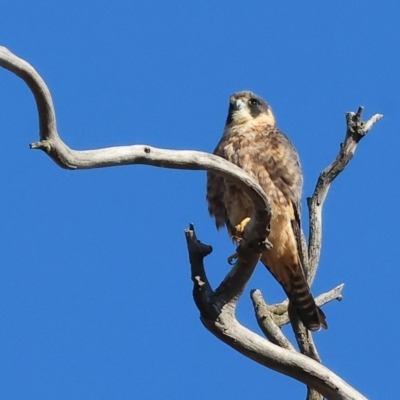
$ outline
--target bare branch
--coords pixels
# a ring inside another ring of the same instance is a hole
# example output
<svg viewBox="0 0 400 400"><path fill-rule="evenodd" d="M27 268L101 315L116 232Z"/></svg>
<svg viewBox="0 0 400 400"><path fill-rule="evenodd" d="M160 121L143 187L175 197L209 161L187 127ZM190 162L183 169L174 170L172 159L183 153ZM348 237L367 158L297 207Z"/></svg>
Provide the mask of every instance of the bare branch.
<svg viewBox="0 0 400 400"><path fill-rule="evenodd" d="M184 151L160 149L144 145L123 146L83 151L77 151L69 148L61 139L57 131L54 107L50 93L44 81L32 66L12 53L4 47L0 47L0 65L13 72L27 83L35 98L38 110L40 131L40 141L32 144L31 148L44 150L60 167L68 169L84 169L136 164L142 164L177 169L212 171L228 179L243 190L253 202L253 213L250 224L246 231L246 238L242 242L237 250L239 257L235 266L214 294L214 301L219 301L222 305L226 303L235 304L252 273L259 258L259 253L270 245L267 241L270 213L270 208L267 197L260 185L243 170L223 158L207 153L196 151ZM205 275L200 273L201 269L197 269L195 278L203 282L206 289L208 284L204 280ZM197 243L196 251L192 251L193 254L203 254L204 248L193 239L192 244ZM209 290L204 290L202 294L207 294ZM235 296L235 302L231 301Z"/></svg>
<svg viewBox="0 0 400 400"><path fill-rule="evenodd" d="M24 60L19 58L4 47L0 46L0 66L12 72L24 80L34 95L38 111L39 119L40 139L44 141L48 139L53 139L55 134L57 136L56 125L56 121L53 103L50 93L44 81L31 65Z"/></svg>
<svg viewBox="0 0 400 400"><path fill-rule="evenodd" d="M341 301L343 297L342 295L342 291L344 287L344 283L342 283L331 290L318 296L315 300L317 305L320 307L334 300Z"/></svg>
<svg viewBox="0 0 400 400"><path fill-rule="evenodd" d="M309 256L308 271L308 280L311 285L314 278L319 262L322 243L322 208L331 184L334 180L344 169L353 157L358 143L369 131L375 123L384 116L380 114L375 114L366 122L362 122L361 117L362 117L363 107L359 107L357 113L349 112L346 115L347 128L344 143L341 144L339 153L334 161L320 174L312 197L307 199L309 211L309 224L310 228L309 235L309 247L308 252Z"/></svg>
<svg viewBox="0 0 400 400"><path fill-rule="evenodd" d="M214 302L220 305L221 307L227 304L231 307L233 313L237 303L255 269L260 257L260 254L255 252L249 248L244 249L240 249L238 260L222 282L215 291Z"/></svg>
<svg viewBox="0 0 400 400"><path fill-rule="evenodd" d="M267 228L270 217L270 209L267 197L260 185L240 168L220 157L199 151L185 151L160 149L144 145L120 146L93 150L77 151L70 148L61 140L57 130L54 108L50 92L43 80L31 65L15 55L4 47L0 47L0 66L11 71L24 80L31 90L35 98L39 116L40 141L30 144L31 148L44 150L60 167L68 169L86 169L125 165L140 164L177 169L213 171L230 180L243 190L251 199L254 205L254 210L250 225L248 229L246 239L242 245L244 252L246 246L262 248L269 245L266 239L268 233Z"/></svg>
<svg viewBox="0 0 400 400"><path fill-rule="evenodd" d="M290 322L289 317L287 312L288 308L288 302L286 299L284 302L270 306L266 305L272 316L276 324L280 327ZM334 300L342 301L342 291L344 287L344 284L340 284L331 290L316 297L315 300L316 304L320 307ZM261 295L260 299L265 303Z"/></svg>
<svg viewBox="0 0 400 400"><path fill-rule="evenodd" d="M301 253L308 281L311 286L319 264L320 254L322 246L322 210L323 204L331 184L336 177L342 172L354 155L358 143L368 132L376 122L384 116L376 114L365 123L361 121L363 107L359 107L357 113L350 112L346 114L347 127L344 144L342 144L338 155L334 161L320 174L313 196L308 198L309 216L309 237L308 260L305 256L304 241L303 239ZM290 319L297 342L302 353L307 355L319 361L320 359L310 333L306 331L298 319L296 314L289 305L289 311ZM315 393L309 388L307 399L316 399L321 398L319 394Z"/></svg>
<svg viewBox="0 0 400 400"><path fill-rule="evenodd" d="M201 316L207 319L213 319L217 317L223 308L234 316L236 306L237 302L253 272L260 256L249 249L247 254L241 253L237 261L232 269L227 275L215 292L212 291L205 272L203 261L204 257L212 252L212 247L204 244L199 241L196 236L192 223L185 232L191 266L192 276L192 280L194 284L193 294L196 304L201 312Z"/></svg>
<svg viewBox="0 0 400 400"><path fill-rule="evenodd" d="M297 351L285 336L274 320L269 309L264 300L260 291L258 290L251 291L251 296L256 314L258 324L264 334L271 342L291 351ZM297 313L291 317L295 323L291 326L298 328L299 330L295 332L296 338L302 353L315 360L320 362L320 359L311 335L308 331L305 330L303 324L298 323ZM307 400L322 400L322 395L315 390L307 386Z"/></svg>
<svg viewBox="0 0 400 400"><path fill-rule="evenodd" d="M211 246L201 243L197 238L195 233L193 224L190 224L189 229L185 230L186 239L189 252L189 258L191 266L191 277L194 284L193 295L195 302L199 309L202 305L210 304L210 307L204 308L203 306L203 315L209 318L213 315L217 315L211 306L213 293L204 269L203 259L214 250Z"/></svg>
<svg viewBox="0 0 400 400"><path fill-rule="evenodd" d="M269 308L265 302L261 293L260 290L256 289L251 291L251 297L256 316L257 321L260 328L266 337L273 343L287 349L292 351L296 351L293 346L285 336L282 331L276 323L272 316Z"/></svg>
<svg viewBox="0 0 400 400"><path fill-rule="evenodd" d="M308 357L294 351L279 347L244 327L237 321L229 303L216 308L217 313L203 312L210 309L209 296L199 296L204 303L198 304L201 315L201 320L206 328L218 338L245 356L269 368L298 380L313 388L328 399L335 400L359 400L366 399L362 395L326 367ZM198 255L190 255L192 247L191 241L196 241L195 235L191 233L190 227L186 232L186 236L190 260L203 263ZM194 280L195 290L201 290L198 286L198 281ZM192 269L198 270L198 265L192 265ZM205 273L203 264L201 271ZM207 281L203 276L202 281Z"/></svg>
<svg viewBox="0 0 400 400"><path fill-rule="evenodd" d="M253 202L253 213L250 224L246 231L246 239L242 241L237 251L239 257L235 266L222 283L213 296L214 303L221 307L228 303L234 310L237 300L244 289L258 261L260 252L270 245L267 240L271 212L267 197L260 185L243 170L223 158L203 152L160 149L144 145L123 146L83 151L72 150L62 141L57 131L54 108L50 93L45 83L32 66L3 47L0 47L0 65L16 74L26 82L34 95L39 113L40 141L32 144L31 148L44 150L60 167L68 169L83 169L138 164L177 169L212 171L228 179L242 189ZM198 288L202 287L201 295L210 295L205 276L198 267L191 279L198 279ZM193 230L192 247L197 243L196 251L192 251L193 257L198 257L206 250L195 239Z"/></svg>

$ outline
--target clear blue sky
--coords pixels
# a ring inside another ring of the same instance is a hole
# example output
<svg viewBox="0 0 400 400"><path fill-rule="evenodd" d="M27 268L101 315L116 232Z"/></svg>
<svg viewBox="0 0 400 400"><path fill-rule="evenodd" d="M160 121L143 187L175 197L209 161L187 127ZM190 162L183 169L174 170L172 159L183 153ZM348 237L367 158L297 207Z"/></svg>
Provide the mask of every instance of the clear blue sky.
<svg viewBox="0 0 400 400"><path fill-rule="evenodd" d="M245 89L253 90L271 103L280 128L290 136L300 153L305 177L304 198L311 194L318 174L336 155L345 130L345 113L364 104L366 116L379 112L386 115L359 146L354 160L333 185L324 210L324 238L321 264L313 290L315 295L345 282L344 300L325 306L330 329L314 335L324 363L370 398L396 398L400 390L397 364L400 354L398 342L400 290L399 253L399 124L400 2L306 2L224 1L216 2L140 1L14 1L0 5L0 43L32 63L49 85L55 103L60 134L67 144L76 150L137 143L170 148L212 151L222 132L230 93ZM74 172L62 170L41 152L29 150L28 144L38 139L37 114L31 93L18 77L0 69L0 147L2 187L0 217L0 399L207 399L304 398L305 386L253 363L214 338L201 324L191 296L192 286L183 231L190 221L195 223L199 237L216 249L206 262L212 284L217 284L227 271L226 257L234 250L225 232L217 233L205 207L205 173L136 166ZM283 292L263 267L258 268L248 288L260 288L269 302L283 300ZM258 332L247 291L238 308L239 321Z"/></svg>

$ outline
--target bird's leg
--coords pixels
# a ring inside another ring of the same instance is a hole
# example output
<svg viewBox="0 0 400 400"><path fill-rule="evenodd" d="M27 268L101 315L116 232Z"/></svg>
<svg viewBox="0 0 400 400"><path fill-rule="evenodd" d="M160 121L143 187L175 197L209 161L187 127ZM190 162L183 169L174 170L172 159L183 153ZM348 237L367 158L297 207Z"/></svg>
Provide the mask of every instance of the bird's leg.
<svg viewBox="0 0 400 400"><path fill-rule="evenodd" d="M244 232L247 226L251 219L250 217L245 217L240 223L235 226L235 233L232 237L233 241L240 244L240 243L244 238ZM228 263L232 266L238 257L238 253L236 251L235 253L228 257Z"/></svg>

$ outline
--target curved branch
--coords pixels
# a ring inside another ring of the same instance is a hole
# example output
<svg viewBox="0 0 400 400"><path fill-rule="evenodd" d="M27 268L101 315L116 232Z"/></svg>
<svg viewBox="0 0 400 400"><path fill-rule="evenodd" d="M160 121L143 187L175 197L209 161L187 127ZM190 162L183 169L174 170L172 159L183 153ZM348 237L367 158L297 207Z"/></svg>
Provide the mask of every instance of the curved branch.
<svg viewBox="0 0 400 400"><path fill-rule="evenodd" d="M310 358L294 351L279 347L244 327L237 321L229 303L220 307L216 307L209 286L205 291L203 282L207 282L203 259L209 251L193 251L204 246L197 240L192 224L185 232L191 264L194 286L193 290L196 295L196 303L201 313L201 321L210 332L237 351L262 365L293 378L316 390L328 399L335 400L361 400L366 398L327 368ZM193 276L201 276L202 279L193 278Z"/></svg>
<svg viewBox="0 0 400 400"><path fill-rule="evenodd" d="M189 253L189 257L191 265L192 279L194 284L193 295L196 304L200 312L201 317L208 320L213 320L217 319L223 309L225 313L229 312L234 319L236 305L239 298L246 286L256 266L260 255L248 248L246 252L241 252L237 261L234 266L216 290L212 291L205 272L203 262L204 257L212 252L212 247L201 243L197 238L195 233L193 224L190 224L189 228L185 230L185 234Z"/></svg>
<svg viewBox="0 0 400 400"><path fill-rule="evenodd" d="M212 171L228 179L243 190L253 202L253 213L250 225L247 229L246 239L242 242L237 250L238 260L236 264L217 290L213 296L214 306L222 307L229 303L233 313L237 301L248 281L259 259L259 253L269 245L267 238L269 232L268 227L271 213L269 203L266 195L258 183L243 170L223 158L200 151L185 151L161 149L144 145L120 146L93 150L77 151L70 148L62 141L57 131L54 107L50 92L44 81L31 65L15 55L4 47L0 47L0 65L14 73L24 80L34 95L39 115L40 141L31 144L31 148L44 150L60 167L72 170L138 164L177 169ZM209 293L209 285L205 280L204 276L196 275L195 279L204 283L204 293Z"/></svg>
<svg viewBox="0 0 400 400"><path fill-rule="evenodd" d="M253 303L253 307L255 311L257 321L260 328L266 337L273 343L281 347L292 351L296 351L292 344L290 342L285 336L280 328L280 325L277 324L270 309L264 300L260 290L256 289L251 291L251 298Z"/></svg>
<svg viewBox="0 0 400 400"><path fill-rule="evenodd" d="M25 81L34 96L38 110L40 134L40 140L53 139L55 134L57 136L56 125L56 121L53 103L50 92L47 87L44 81L36 71L29 63L15 55L6 48L0 45L0 66L12 72Z"/></svg>
<svg viewBox="0 0 400 400"><path fill-rule="evenodd" d="M40 141L30 144L31 148L44 150L60 167L68 169L87 169L126 165L141 164L176 169L213 171L227 178L243 190L251 199L254 205L253 222L249 227L246 239L241 246L245 252L245 246L258 247L260 243L269 246L265 239L268 235L267 227L270 219L270 207L266 195L258 183L240 168L218 156L198 151L185 151L161 149L144 145L120 146L84 151L77 151L70 148L62 141L57 131L54 107L50 92L44 81L31 65L5 48L0 46L0 65L19 76L28 85L34 96L38 110L40 131Z"/></svg>

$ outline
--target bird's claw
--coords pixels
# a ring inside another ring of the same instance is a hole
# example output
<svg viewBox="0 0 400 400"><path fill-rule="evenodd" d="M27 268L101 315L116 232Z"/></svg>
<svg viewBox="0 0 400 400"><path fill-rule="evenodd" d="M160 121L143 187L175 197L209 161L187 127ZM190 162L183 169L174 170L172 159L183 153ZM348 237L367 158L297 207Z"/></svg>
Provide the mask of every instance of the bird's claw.
<svg viewBox="0 0 400 400"><path fill-rule="evenodd" d="M230 256L229 256L227 260L230 265L234 265L234 264L236 261L238 257L238 253L236 251L235 253Z"/></svg>
<svg viewBox="0 0 400 400"><path fill-rule="evenodd" d="M271 250L273 248L273 244L269 241L267 240L269 239L266 239L260 243L260 246L262 250L263 251L267 250Z"/></svg>
<svg viewBox="0 0 400 400"><path fill-rule="evenodd" d="M252 218L246 217L238 224L235 227L236 236L242 238L244 238L244 232L246 228L251 219Z"/></svg>

